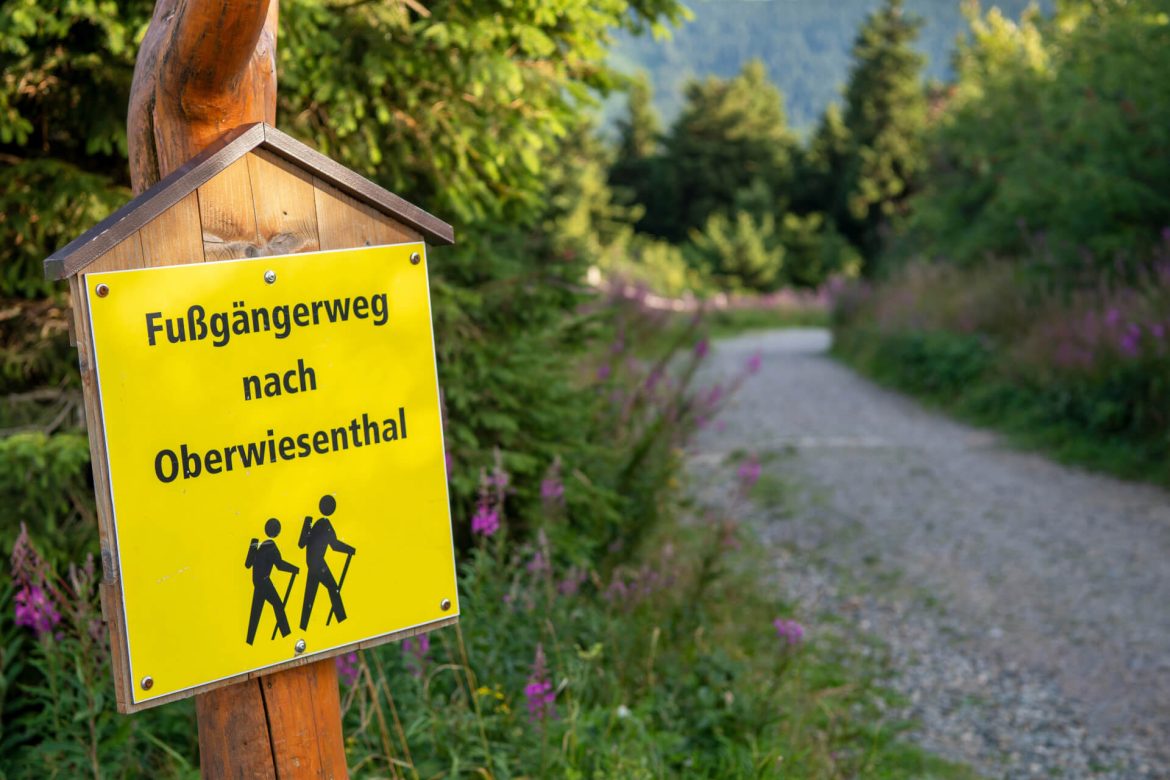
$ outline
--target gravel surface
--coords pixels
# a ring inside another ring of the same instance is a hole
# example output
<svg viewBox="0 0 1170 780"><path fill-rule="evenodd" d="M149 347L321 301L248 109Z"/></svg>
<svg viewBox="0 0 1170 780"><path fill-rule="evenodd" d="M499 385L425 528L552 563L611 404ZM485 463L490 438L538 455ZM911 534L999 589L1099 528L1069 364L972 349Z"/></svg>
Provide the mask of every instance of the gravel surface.
<svg viewBox="0 0 1170 780"><path fill-rule="evenodd" d="M750 333L716 344L703 381L712 382L738 374L753 353L762 353L763 366L693 447L692 468L719 467L733 451L754 451L765 457L764 478L784 482L787 498L754 518L762 537L773 546L783 587L797 599L815 632L816 616L830 610L885 643L896 670L892 685L910 700L905 712L922 724L912 736L927 749L970 764L989 777L1170 778L1170 495L1160 490L1078 471L1008 447L993 434L958 424L864 380L826 356L830 335L822 329Z"/></svg>

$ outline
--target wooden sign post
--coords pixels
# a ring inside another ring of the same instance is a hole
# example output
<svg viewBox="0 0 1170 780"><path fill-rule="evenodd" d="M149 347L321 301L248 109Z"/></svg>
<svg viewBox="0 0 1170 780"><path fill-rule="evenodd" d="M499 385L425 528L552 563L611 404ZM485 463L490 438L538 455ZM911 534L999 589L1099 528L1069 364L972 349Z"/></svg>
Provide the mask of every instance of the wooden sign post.
<svg viewBox="0 0 1170 780"><path fill-rule="evenodd" d="M168 366L181 373L181 360L161 357L156 370L146 346L176 336L147 310L152 290L167 289L165 305L187 306L187 288L230 299L244 277L264 291L263 279L276 291L288 277L303 279L285 289L303 292L305 275L322 278L320 266L336 256L322 253L300 260L284 257L269 261L282 275L260 270L253 280L248 259L418 242L453 243L453 230L445 223L275 130L275 45L277 0L159 0L136 69L129 116L131 173L138 198L47 260L46 275L70 282L89 433L102 548L102 608L109 626L118 709L129 713L196 693L203 777L314 778L347 777L334 655L453 623L458 614L453 567L417 594L387 593L386 598L417 598L422 606L378 624L352 617L339 632L340 620L306 629L312 597L306 594L299 642L293 632L277 640L276 624L249 625L247 646L265 647L252 665L231 666L227 651L195 632L185 637L166 630L145 639L144 599L197 590L196 586L222 576L196 556L190 566L173 566L161 577L123 568L145 559L145 543L130 530L145 519L161 525L191 509L200 494L192 475L198 469L205 485L239 485L243 496L259 491L269 503L285 499L284 484L303 481L312 466L269 429L271 465L225 474L222 460L234 447L216 450L214 469L210 452L223 442L205 441L203 465L193 467L189 452L147 440L142 446L157 453L153 466L108 439L127 427L116 390L127 383L159 381L164 406L139 422L143 431L154 432L163 418L174 424L164 398L176 396L173 415L198 430L213 424L273 427L228 405L224 382L239 390L240 376L223 376L208 384L164 380ZM341 449L334 438L328 455L306 434L310 455L345 459L342 468L360 474L390 465L407 470L422 462L430 477L442 476L442 499L435 492L410 520L426 513L437 530L439 511L447 512L443 465L442 446L428 392L415 373L404 384L406 397L424 400L404 404L401 415L402 448ZM179 640L208 657L210 676L178 682L145 674L131 662ZM369 323L327 321L294 302L273 300L266 312L284 311L299 326L334 327L333 341L302 340L308 355L349 354L350 335ZM249 504L238 520L229 578L248 578L243 553L253 535L248 567L260 545L255 538L265 519ZM410 289L425 291L425 250L388 248L361 267L380 280L377 262L401 263L387 279L408 278L405 263L419 267ZM236 260L221 280L147 269ZM232 653L243 653L248 604L234 603L222 610L232 623ZM296 552L297 523L276 539L287 557ZM123 359L119 344L131 344L136 328L143 332L138 357ZM159 534L174 544L198 549L201 537ZM371 360L393 362L376 345L359 348ZM240 410L256 403L245 375ZM427 551L449 544L449 518L444 539L428 538ZM205 418L199 402L204 394L217 405ZM240 302L263 297L254 287L239 293ZM363 419L361 409L338 409L343 418ZM382 308L398 312L403 301L389 296ZM406 440L406 409L418 423ZM278 482L265 482L267 475L293 468ZM428 318L416 292L404 292ZM260 396L262 369L254 369L256 394ZM181 482L182 491L159 492ZM312 522L307 517L301 547ZM389 427L375 434L389 438ZM376 457L405 460L364 461Z"/></svg>

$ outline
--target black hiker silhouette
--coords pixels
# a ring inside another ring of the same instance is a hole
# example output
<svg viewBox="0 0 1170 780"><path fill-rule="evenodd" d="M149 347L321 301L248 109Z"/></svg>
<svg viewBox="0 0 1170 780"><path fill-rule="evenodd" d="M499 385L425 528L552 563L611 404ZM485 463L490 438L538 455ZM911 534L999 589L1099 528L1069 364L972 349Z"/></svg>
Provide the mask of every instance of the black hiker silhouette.
<svg viewBox="0 0 1170 780"><path fill-rule="evenodd" d="M284 561L281 557L274 539L280 532L281 528L279 521L273 517L265 523L265 533L269 538L260 543L255 537L251 539L244 567L252 569L252 577L254 588L246 642L252 645L265 601L271 604L276 618L276 625L282 636L288 636L291 631L285 611L285 606L271 580L272 568L291 573L288 589L290 593L299 567ZM285 601L289 598L286 592Z"/></svg>
<svg viewBox="0 0 1170 780"><path fill-rule="evenodd" d="M322 585L327 589L331 603L330 621L335 613L339 623L346 619L346 613L340 595L340 585L335 579L325 560L326 552L330 548L348 555L341 577L342 584L351 559L355 552L355 548L340 541L337 537L329 517L336 509L336 502L332 496L326 495L318 502L322 516L314 523L311 515L305 518L298 544L302 548L306 548L307 568L307 579L300 625L302 630L307 629L318 586Z"/></svg>

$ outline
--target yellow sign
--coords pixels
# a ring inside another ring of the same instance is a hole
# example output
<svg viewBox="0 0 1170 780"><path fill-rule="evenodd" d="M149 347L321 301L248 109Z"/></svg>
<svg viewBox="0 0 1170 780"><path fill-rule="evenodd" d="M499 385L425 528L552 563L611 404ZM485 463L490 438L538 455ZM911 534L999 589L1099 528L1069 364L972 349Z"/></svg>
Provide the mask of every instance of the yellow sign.
<svg viewBox="0 0 1170 780"><path fill-rule="evenodd" d="M459 614L424 246L409 244L85 275L111 484L133 698L136 703L441 620Z"/></svg>

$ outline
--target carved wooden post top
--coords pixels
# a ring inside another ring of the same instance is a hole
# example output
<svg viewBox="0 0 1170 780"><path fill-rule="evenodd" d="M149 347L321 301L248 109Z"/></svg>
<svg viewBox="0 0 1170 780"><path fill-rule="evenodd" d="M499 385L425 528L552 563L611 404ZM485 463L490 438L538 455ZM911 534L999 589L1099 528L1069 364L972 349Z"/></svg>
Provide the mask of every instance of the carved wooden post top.
<svg viewBox="0 0 1170 780"><path fill-rule="evenodd" d="M136 64L128 113L128 137L131 177L135 193L140 193L187 161L226 132L240 125L263 121L274 126L276 109L276 41L279 0L158 0Z"/></svg>

